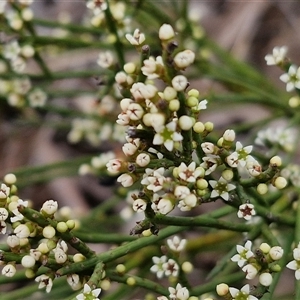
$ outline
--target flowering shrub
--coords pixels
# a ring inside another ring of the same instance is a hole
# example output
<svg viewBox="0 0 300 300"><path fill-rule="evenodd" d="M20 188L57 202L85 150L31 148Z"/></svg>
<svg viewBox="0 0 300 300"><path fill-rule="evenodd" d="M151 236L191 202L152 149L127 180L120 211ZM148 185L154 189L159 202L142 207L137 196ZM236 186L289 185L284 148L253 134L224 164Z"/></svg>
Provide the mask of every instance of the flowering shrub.
<svg viewBox="0 0 300 300"><path fill-rule="evenodd" d="M286 94L277 90L261 75L249 66L235 60L199 31L199 25L187 15L174 25L168 15L163 13L159 3L144 1L129 5L128 1L86 0L85 23L77 24L36 19L32 9L33 1L0 2L0 16L5 28L6 39L0 46L0 98L6 107L13 107L22 117L52 114L67 116L68 126L67 140L71 144L88 143L93 150L105 143L110 149L90 158L75 161L79 174L115 179L114 196L93 209L88 216L80 220L60 206L58 200L46 200L40 209L29 201L19 198L18 184L24 173L16 171L4 176L0 189L1 273L0 284L26 282L8 293L0 292L1 299L130 299L186 300L235 299L276 299L275 289L283 274L285 268L295 271L296 289L288 293L300 298L300 252L299 167L292 159L296 152L300 80L299 68L287 58L287 47L277 47L265 57L267 65L276 65L283 70L280 80L286 83L286 91L296 94L285 102ZM257 102L271 109L280 111L280 117L285 119L286 127L272 127L272 118L253 124L235 125L221 129L207 119L206 112L213 104L223 105L224 97L233 102ZM73 47L98 49L97 68L82 71L70 70L64 72L52 70L47 60L47 53L71 52ZM77 77L81 78L98 77L99 90L56 90L50 86L56 81ZM115 211L115 220L121 225L137 218L130 232L112 233L109 227L109 209L125 201L127 206ZM54 101L55 97L66 95L74 97L85 93L87 101L74 110L66 106L57 106ZM196 81L200 77L209 77L223 86L225 95L199 89ZM213 253L212 266L205 266L204 252ZM39 34L36 25L52 29L50 36ZM33 60L40 69L35 73L30 71ZM114 245L100 250L94 244ZM147 27L149 19L158 25L154 28ZM208 57L200 54L203 47L209 52Z"/></svg>

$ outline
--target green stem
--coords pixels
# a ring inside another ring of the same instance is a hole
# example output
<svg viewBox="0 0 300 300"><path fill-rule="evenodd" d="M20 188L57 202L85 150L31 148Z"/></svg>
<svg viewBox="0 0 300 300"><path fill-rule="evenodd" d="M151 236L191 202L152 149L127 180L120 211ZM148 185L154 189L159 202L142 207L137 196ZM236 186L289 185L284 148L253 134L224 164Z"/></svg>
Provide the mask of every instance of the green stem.
<svg viewBox="0 0 300 300"><path fill-rule="evenodd" d="M56 272L58 276L74 273L81 272L88 269L92 268L97 262L101 261L105 263L115 260L120 257L122 257L137 250L138 250L150 245L155 244L159 241L164 239L174 234L178 233L187 229L186 227L169 226L169 227L164 229L160 231L158 236L153 235L149 237L143 237L136 240L120 246L119 247L103 253L98 254L96 257L93 257L85 261L73 264L67 267L63 267Z"/></svg>

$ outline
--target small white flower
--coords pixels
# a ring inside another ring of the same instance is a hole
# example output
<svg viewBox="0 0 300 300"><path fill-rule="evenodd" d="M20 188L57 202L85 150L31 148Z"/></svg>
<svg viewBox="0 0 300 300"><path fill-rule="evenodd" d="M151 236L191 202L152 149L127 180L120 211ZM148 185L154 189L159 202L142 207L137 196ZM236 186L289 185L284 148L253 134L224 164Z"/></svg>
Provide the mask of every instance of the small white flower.
<svg viewBox="0 0 300 300"><path fill-rule="evenodd" d="M15 266L11 264L8 264L4 266L2 270L2 275L3 275L7 277L13 277L15 275L16 271L16 270Z"/></svg>
<svg viewBox="0 0 300 300"><path fill-rule="evenodd" d="M170 293L169 297L170 297L171 300L187 300L189 297L189 292L187 288L186 287L182 287L180 283L179 282L176 286L176 288L170 287L168 289Z"/></svg>
<svg viewBox="0 0 300 300"><path fill-rule="evenodd" d="M84 287L83 293L80 294L76 296L76 299L79 300L88 300L86 299L93 300L101 300L98 297L101 292L101 288L99 288L92 290L90 286L87 284L85 284Z"/></svg>
<svg viewBox="0 0 300 300"><path fill-rule="evenodd" d="M234 185L229 183L221 176L219 180L218 181L212 180L209 181L209 183L213 189L211 193L211 198L219 197L219 196L225 200L226 201L230 200L229 199L229 192L235 189L237 187Z"/></svg>
<svg viewBox="0 0 300 300"><path fill-rule="evenodd" d="M195 58L195 54L193 51L189 50L185 50L176 54L174 58L174 62L179 69L184 69L189 66L193 63Z"/></svg>
<svg viewBox="0 0 300 300"><path fill-rule="evenodd" d="M126 173L125 173L121 175L120 175L117 180L117 182L120 182L123 187L128 187L132 186L132 185L134 182L132 176Z"/></svg>
<svg viewBox="0 0 300 300"><path fill-rule="evenodd" d="M300 89L300 68L295 65L291 65L288 70L288 72L283 74L280 76L280 80L286 83L286 88L287 92L290 92L294 90L295 88Z"/></svg>
<svg viewBox="0 0 300 300"><path fill-rule="evenodd" d="M132 205L134 211L139 212L143 212L145 211L147 206L147 202L145 200L141 199L137 198L139 199L134 200L133 204Z"/></svg>
<svg viewBox="0 0 300 300"><path fill-rule="evenodd" d="M177 277L179 273L179 266L175 260L173 259L168 259L168 261L164 263L163 263L162 267L164 271L165 275L165 276L169 277L170 276Z"/></svg>
<svg viewBox="0 0 300 300"><path fill-rule="evenodd" d="M48 276L44 274L42 275L41 275L35 278L35 281L39 283L38 289L39 287L39 289L46 288L46 292L49 293L51 291L53 284L53 279Z"/></svg>
<svg viewBox="0 0 300 300"><path fill-rule="evenodd" d="M289 49L285 46L278 47L278 46L273 48L272 54L267 54L265 57L265 58L267 65L278 65L282 63L285 60L287 51Z"/></svg>
<svg viewBox="0 0 300 300"><path fill-rule="evenodd" d="M14 232L18 238L28 238L30 234L30 230L29 230L28 226L25 225L25 224L21 224L17 226L14 230Z"/></svg>
<svg viewBox="0 0 300 300"><path fill-rule="evenodd" d="M237 262L238 266L240 267L244 266L248 259L254 256L254 253L251 251L252 243L249 239L245 244L244 246L238 245L236 247L238 254L235 254L231 259L231 261L236 262Z"/></svg>
<svg viewBox="0 0 300 300"><path fill-rule="evenodd" d="M172 211L174 207L174 206L173 202L169 199L167 195L165 195L161 197L157 204L155 203L151 204L154 206L151 206L155 212L157 212L161 214L165 215Z"/></svg>
<svg viewBox="0 0 300 300"><path fill-rule="evenodd" d="M186 164L182 162L178 168L178 174L181 179L187 182L196 182L196 180L202 173L202 171L198 168L196 168L196 164L195 162L191 162L188 167Z"/></svg>
<svg viewBox="0 0 300 300"><path fill-rule="evenodd" d="M142 44L145 40L145 35L142 33L141 33L139 29L135 29L134 33L132 34L134 35L128 34L125 35L126 39L130 42L131 45L138 46Z"/></svg>
<svg viewBox="0 0 300 300"><path fill-rule="evenodd" d="M151 99L155 97L157 93L157 88L152 84L145 84L141 82L136 82L138 83L134 83L131 88L130 91L136 101L147 99Z"/></svg>
<svg viewBox="0 0 300 300"><path fill-rule="evenodd" d="M215 150L215 145L213 143L207 142L205 142L201 144L201 147L204 153L207 154L213 154Z"/></svg>
<svg viewBox="0 0 300 300"><path fill-rule="evenodd" d="M157 278L159 278L159 279L163 277L165 273L165 268L164 270L163 266L165 262L166 264L167 258L165 255L161 257L154 256L153 258L152 256L152 260L154 264L150 269L150 270L152 273L156 273Z"/></svg>
<svg viewBox="0 0 300 300"><path fill-rule="evenodd" d="M9 214L6 208L2 207L0 209L0 221L5 221L8 217Z"/></svg>
<svg viewBox="0 0 300 300"><path fill-rule="evenodd" d="M149 79L154 79L160 77L160 73L164 70L164 66L163 61L161 56L159 56L155 58L151 56L143 61L143 65L141 68L142 73Z"/></svg>
<svg viewBox="0 0 300 300"><path fill-rule="evenodd" d="M136 121L142 119L142 118L144 114L145 113L143 108L140 104L136 103L130 103L126 112L130 120Z"/></svg>
<svg viewBox="0 0 300 300"><path fill-rule="evenodd" d="M104 68L108 68L113 65L114 61L114 59L113 55L111 51L102 51L104 52L100 52L98 58L97 63L100 67Z"/></svg>
<svg viewBox="0 0 300 300"><path fill-rule="evenodd" d="M7 228L6 222L4 221L0 221L0 233L2 234L6 234Z"/></svg>
<svg viewBox="0 0 300 300"><path fill-rule="evenodd" d="M176 132L177 123L175 121L171 121L171 122L167 124L164 126L159 126L155 128L156 133L153 140L153 144L156 145L164 145L168 151L172 151L174 147L174 142L182 141L183 137L180 132Z"/></svg>
<svg viewBox="0 0 300 300"><path fill-rule="evenodd" d="M110 173L114 175L118 174L119 173L120 173L122 165L122 161L119 159L111 159L113 160L109 160L107 164L106 163L107 171Z"/></svg>
<svg viewBox="0 0 300 300"><path fill-rule="evenodd" d="M254 279L258 272L258 271L255 266L251 264L249 264L245 265L242 269L242 271L246 273L246 279L252 280L253 279Z"/></svg>
<svg viewBox="0 0 300 300"><path fill-rule="evenodd" d="M240 299L247 300L257 300L259 299L254 296L250 295L250 288L249 284L247 284L240 289L242 290L235 289L237 288L229 287L229 291L231 295L234 298L231 300L236 300Z"/></svg>
<svg viewBox="0 0 300 300"><path fill-rule="evenodd" d="M38 88L34 88L28 95L28 100L31 107L42 107L46 104L47 98L47 96L45 92Z"/></svg>
<svg viewBox="0 0 300 300"><path fill-rule="evenodd" d="M253 217L252 216L256 215L256 210L255 212L254 205L252 204L246 203L239 206L239 211L238 209L237 216L240 218L244 218L245 220L249 220Z"/></svg>
<svg viewBox="0 0 300 300"><path fill-rule="evenodd" d="M175 236L171 239L167 239L167 243L169 248L174 251L176 252L180 252L183 251L186 245L187 241L186 239L181 239L177 236Z"/></svg>
<svg viewBox="0 0 300 300"><path fill-rule="evenodd" d="M0 199L5 199L9 196L10 192L10 189L6 184L2 183L0 187Z"/></svg>

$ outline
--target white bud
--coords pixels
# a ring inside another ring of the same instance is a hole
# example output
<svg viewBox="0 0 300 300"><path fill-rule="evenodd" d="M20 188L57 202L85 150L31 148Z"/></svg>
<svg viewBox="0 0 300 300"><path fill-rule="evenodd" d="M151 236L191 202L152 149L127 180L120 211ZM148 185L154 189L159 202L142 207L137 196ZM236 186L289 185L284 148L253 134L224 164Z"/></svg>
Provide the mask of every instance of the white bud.
<svg viewBox="0 0 300 300"><path fill-rule="evenodd" d="M16 176L14 175L16 174L8 173L10 174L6 174L4 177L4 182L9 185L15 184L17 180Z"/></svg>
<svg viewBox="0 0 300 300"><path fill-rule="evenodd" d="M185 76L181 75L179 75L175 76L172 80L172 84L173 88L177 91L183 91L187 88L188 84L187 78Z"/></svg>
<svg viewBox="0 0 300 300"><path fill-rule="evenodd" d="M261 285L262 283L262 285L267 287L271 285L273 280L272 275L269 273L262 273L259 277L259 281Z"/></svg>
<svg viewBox="0 0 300 300"><path fill-rule="evenodd" d="M186 131L191 129L194 124L194 119L186 115L184 115L180 117L178 121L179 126L181 129Z"/></svg>
<svg viewBox="0 0 300 300"><path fill-rule="evenodd" d="M224 296L228 294L229 292L229 286L227 284L223 283L219 284L216 287L216 291L219 296Z"/></svg>
<svg viewBox="0 0 300 300"><path fill-rule="evenodd" d="M276 178L274 182L274 186L278 189L282 189L286 187L287 183L287 181L284 177L280 176Z"/></svg>
<svg viewBox="0 0 300 300"><path fill-rule="evenodd" d="M14 230L14 232L19 239L20 237L20 239L29 237L30 233L29 227L24 224L21 224L17 226Z"/></svg>
<svg viewBox="0 0 300 300"><path fill-rule="evenodd" d="M26 255L22 258L21 263L24 268L32 268L35 264L36 260L31 256L30 255Z"/></svg>
<svg viewBox="0 0 300 300"><path fill-rule="evenodd" d="M52 215L56 212L58 208L58 204L57 201L51 200L47 200L43 205L41 211L47 214L48 215Z"/></svg>
<svg viewBox="0 0 300 300"><path fill-rule="evenodd" d="M54 237L56 232L54 228L55 227L50 226L46 226L43 230L43 236L46 238L50 239Z"/></svg>
<svg viewBox="0 0 300 300"><path fill-rule="evenodd" d="M159 32L159 38L164 41L164 40L168 40L172 39L175 35L174 29L173 29L171 25L168 24L164 24L160 27Z"/></svg>
<svg viewBox="0 0 300 300"><path fill-rule="evenodd" d="M145 153L140 153L136 158L136 162L138 166L143 167L147 166L150 162L151 158L150 158L149 154Z"/></svg>
<svg viewBox="0 0 300 300"><path fill-rule="evenodd" d="M235 139L235 132L236 131L232 130L229 129L225 131L223 135L224 140L229 142L233 142Z"/></svg>
<svg viewBox="0 0 300 300"><path fill-rule="evenodd" d="M121 183L123 187L128 187L132 186L133 182L134 183L133 179L131 175L125 173L125 174L120 175L116 181Z"/></svg>
<svg viewBox="0 0 300 300"><path fill-rule="evenodd" d="M270 257L275 261L276 261L282 258L284 252L283 248L282 248L279 246L275 246L271 248L269 252Z"/></svg>

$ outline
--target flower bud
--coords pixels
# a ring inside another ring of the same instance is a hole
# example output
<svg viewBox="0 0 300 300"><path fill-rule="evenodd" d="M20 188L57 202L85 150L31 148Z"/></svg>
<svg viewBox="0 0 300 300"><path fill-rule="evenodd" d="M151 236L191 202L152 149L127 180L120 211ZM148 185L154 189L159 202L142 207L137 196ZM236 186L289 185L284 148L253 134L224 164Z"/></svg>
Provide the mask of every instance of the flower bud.
<svg viewBox="0 0 300 300"><path fill-rule="evenodd" d="M257 192L261 195L263 195L267 193L268 191L268 186L264 183L262 183L258 185L257 188Z"/></svg>
<svg viewBox="0 0 300 300"><path fill-rule="evenodd" d="M282 161L280 157L278 156L273 156L270 160L270 164L279 167L282 165Z"/></svg>
<svg viewBox="0 0 300 300"><path fill-rule="evenodd" d="M24 268L32 268L35 264L36 261L35 260L32 256L28 255L26 255L22 258L21 263Z"/></svg>
<svg viewBox="0 0 300 300"><path fill-rule="evenodd" d="M182 263L181 268L184 273L191 273L193 270L193 265L188 261L186 261Z"/></svg>
<svg viewBox="0 0 300 300"><path fill-rule="evenodd" d="M160 27L159 32L159 36L160 40L164 41L172 39L175 35L175 33L171 25L167 24L164 24Z"/></svg>
<svg viewBox="0 0 300 300"><path fill-rule="evenodd" d="M274 186L278 189L282 189L286 187L287 183L287 181L284 177L280 176L276 178L274 182Z"/></svg>
<svg viewBox="0 0 300 300"><path fill-rule="evenodd" d="M224 133L223 135L224 141L231 142L233 142L235 139L235 131L233 130L227 129Z"/></svg>
<svg viewBox="0 0 300 300"><path fill-rule="evenodd" d="M67 231L69 229L66 223L67 222L58 222L56 228L58 232L63 233Z"/></svg>
<svg viewBox="0 0 300 300"><path fill-rule="evenodd" d="M284 252L283 248L282 248L279 246L275 246L271 248L269 252L270 257L275 261L276 261L282 258Z"/></svg>
<svg viewBox="0 0 300 300"><path fill-rule="evenodd" d="M46 226L43 230L43 236L46 238L50 239L54 237L56 232L55 233L55 229L51 226Z"/></svg>
<svg viewBox="0 0 300 300"><path fill-rule="evenodd" d="M74 253L73 260L74 262L78 262L83 261L87 258L82 254L80 253L76 253L75 255Z"/></svg>
<svg viewBox="0 0 300 300"><path fill-rule="evenodd" d="M262 273L259 277L259 281L261 285L262 283L262 285L267 287L271 285L273 280L272 275L269 273Z"/></svg>
<svg viewBox="0 0 300 300"><path fill-rule="evenodd" d="M57 201L51 200L47 200L49 201L46 201L43 205L41 209L41 212L47 216L53 215L57 210L58 209L58 205Z"/></svg>
<svg viewBox="0 0 300 300"><path fill-rule="evenodd" d="M219 296L224 296L228 294L229 292L229 286L227 284L223 283L219 284L216 287L216 291Z"/></svg>
<svg viewBox="0 0 300 300"><path fill-rule="evenodd" d="M201 122L196 122L193 127L193 130L197 133L203 133L205 129L205 125Z"/></svg>
<svg viewBox="0 0 300 300"><path fill-rule="evenodd" d="M122 264L118 264L116 267L116 271L120 274L124 274L126 272L126 268L125 265Z"/></svg>
<svg viewBox="0 0 300 300"><path fill-rule="evenodd" d="M134 286L136 284L136 280L132 277L128 277L128 279L126 281L127 285L132 286Z"/></svg>
<svg viewBox="0 0 300 300"><path fill-rule="evenodd" d="M2 275L3 275L7 277L13 277L15 275L16 271L16 270L15 266L11 264L8 264L4 266L2 270Z"/></svg>
<svg viewBox="0 0 300 300"><path fill-rule="evenodd" d="M11 173L7 174L6 174L3 179L6 184L11 185L16 183L17 179L15 175Z"/></svg>
<svg viewBox="0 0 300 300"><path fill-rule="evenodd" d="M178 121L179 126L181 129L186 131L191 129L194 123L194 119L186 115L184 115L180 117Z"/></svg>
<svg viewBox="0 0 300 300"><path fill-rule="evenodd" d="M269 244L265 243L262 243L259 248L264 254L268 254L271 248Z"/></svg>

